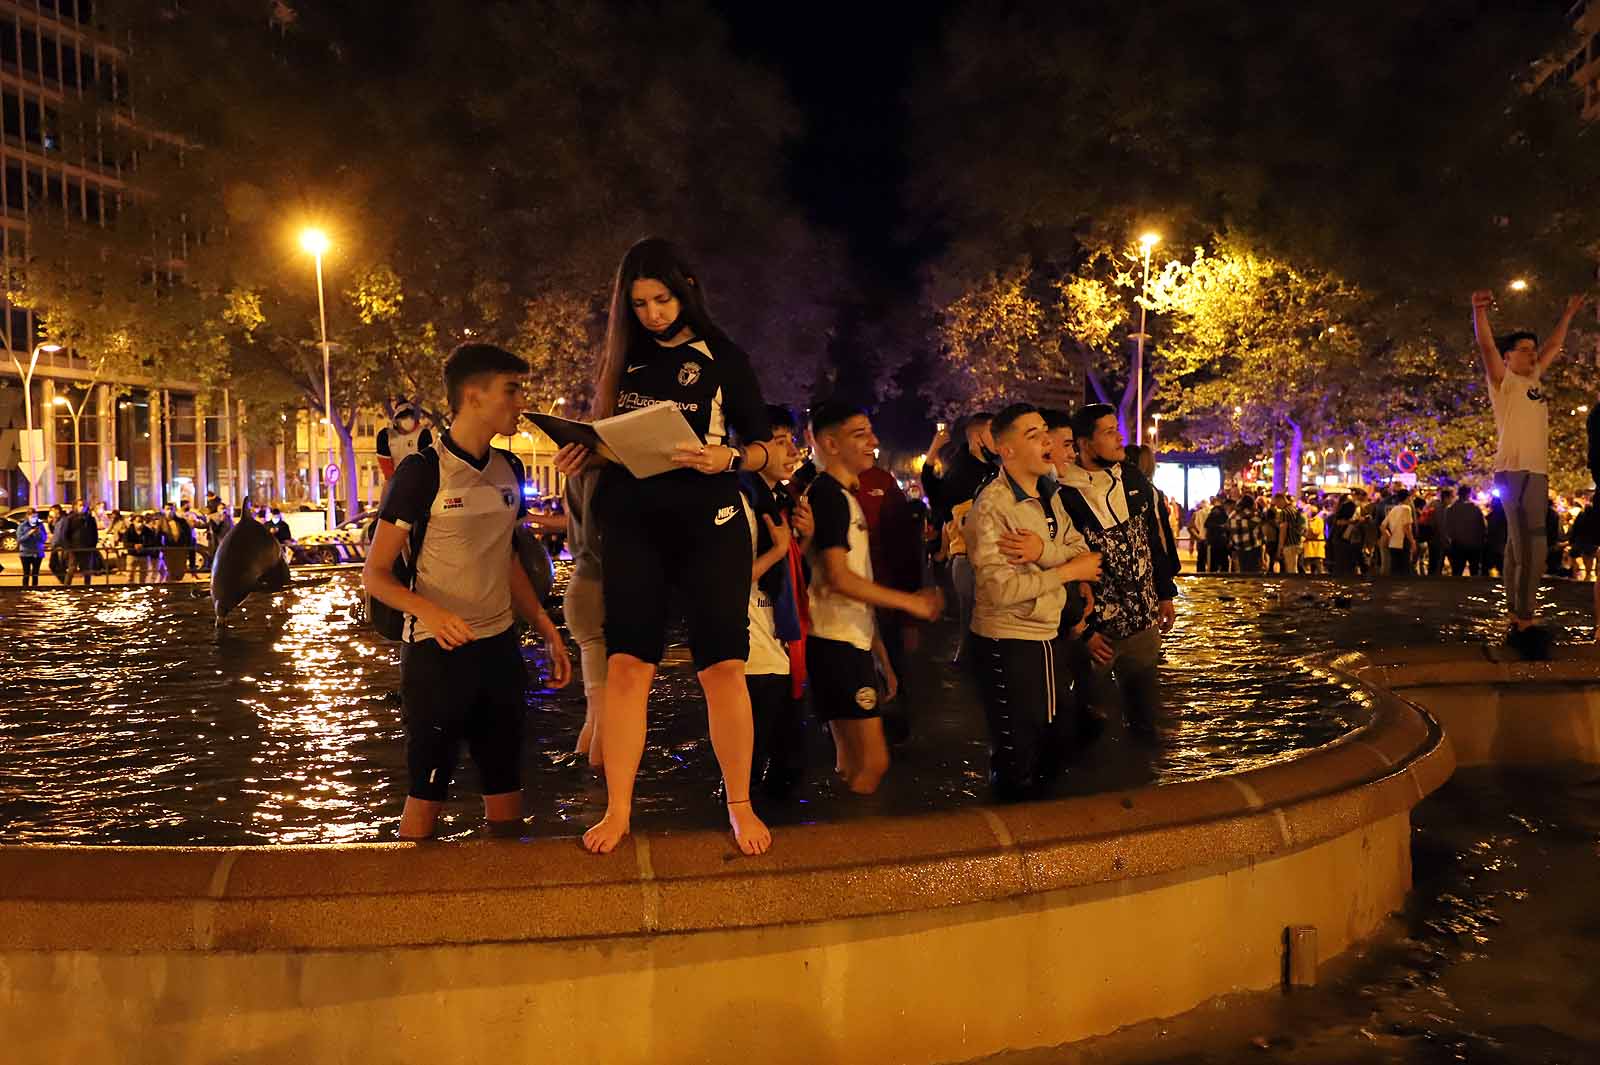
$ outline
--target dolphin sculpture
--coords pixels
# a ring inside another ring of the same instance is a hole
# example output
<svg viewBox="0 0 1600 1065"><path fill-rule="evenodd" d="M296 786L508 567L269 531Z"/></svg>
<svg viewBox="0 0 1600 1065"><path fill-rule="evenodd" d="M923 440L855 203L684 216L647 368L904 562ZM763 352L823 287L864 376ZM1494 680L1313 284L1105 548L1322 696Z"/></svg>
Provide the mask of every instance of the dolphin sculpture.
<svg viewBox="0 0 1600 1065"><path fill-rule="evenodd" d="M211 592L217 628L221 628L227 615L252 592L278 592L291 583L291 574L280 545L272 531L253 517L246 507L235 525L220 542L213 555L211 573Z"/></svg>

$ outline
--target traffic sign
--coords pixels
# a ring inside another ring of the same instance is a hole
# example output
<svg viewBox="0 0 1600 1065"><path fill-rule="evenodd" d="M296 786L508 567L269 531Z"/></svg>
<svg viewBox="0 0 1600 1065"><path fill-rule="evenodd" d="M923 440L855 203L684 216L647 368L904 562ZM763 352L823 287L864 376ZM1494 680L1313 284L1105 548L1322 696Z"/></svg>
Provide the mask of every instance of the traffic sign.
<svg viewBox="0 0 1600 1065"><path fill-rule="evenodd" d="M334 463L329 463L326 467L324 473L324 479L326 484L330 487L336 486L338 482L340 474L340 469L338 465Z"/></svg>
<svg viewBox="0 0 1600 1065"><path fill-rule="evenodd" d="M1403 473L1413 473L1417 470L1418 460L1417 455L1408 448L1399 452L1396 458L1396 468Z"/></svg>

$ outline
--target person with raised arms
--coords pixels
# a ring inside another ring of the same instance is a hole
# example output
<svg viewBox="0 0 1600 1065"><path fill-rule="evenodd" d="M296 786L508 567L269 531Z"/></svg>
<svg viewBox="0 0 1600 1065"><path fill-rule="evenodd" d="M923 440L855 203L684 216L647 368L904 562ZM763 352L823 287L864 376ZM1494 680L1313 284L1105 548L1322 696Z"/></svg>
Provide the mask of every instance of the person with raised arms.
<svg viewBox="0 0 1600 1065"><path fill-rule="evenodd" d="M432 834L465 740L480 774L485 813L492 835L519 836L525 825L520 775L527 672L514 622L518 614L546 641L554 688L570 680L568 651L513 550L513 532L525 511L522 466L515 456L490 444L494 436L516 433L528 364L510 352L488 344L462 344L446 360L444 376L452 422L437 446L417 451L401 461L380 502L376 532L363 569L363 583L371 596L403 614L401 684L410 785L399 829L401 839L427 839ZM405 548L415 564L410 587L397 578L393 566Z"/></svg>
<svg viewBox="0 0 1600 1065"><path fill-rule="evenodd" d="M1572 321L1588 299L1584 294L1571 296L1555 328L1541 345L1535 333L1520 331L1496 338L1490 325L1489 310L1494 301L1490 291L1476 291L1471 298L1475 339L1486 375L1499 437L1494 462L1494 484L1507 520L1507 541L1502 579L1508 606L1506 643L1526 658L1548 658L1548 635L1536 626L1537 595L1546 560L1546 511L1548 504L1549 411L1541 377L1561 352Z"/></svg>

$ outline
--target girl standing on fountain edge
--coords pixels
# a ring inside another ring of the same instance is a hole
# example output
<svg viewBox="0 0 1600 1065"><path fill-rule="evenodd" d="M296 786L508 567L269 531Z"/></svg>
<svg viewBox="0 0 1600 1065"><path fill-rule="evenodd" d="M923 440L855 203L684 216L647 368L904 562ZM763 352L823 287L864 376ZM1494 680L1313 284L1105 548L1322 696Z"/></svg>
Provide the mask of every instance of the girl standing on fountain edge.
<svg viewBox="0 0 1600 1065"><path fill-rule="evenodd" d="M635 776L644 750L648 694L664 649L666 625L675 605L687 612L692 657L707 703L711 739L724 779L730 825L743 853L760 855L770 847L770 832L751 807L749 791L754 726L744 670L749 651L747 609L751 569L751 547L735 473L741 468L758 472L771 461L765 401L748 359L709 318L701 285L678 251L664 239L648 238L628 249L616 276L591 413L597 419L664 401L676 403L702 443L682 446L673 461L682 468L639 480L618 464L603 467L592 505L600 537L608 667L602 738L608 804L605 816L585 833L584 844L593 853L609 853L629 830ZM725 443L730 428L746 446L737 448Z"/></svg>

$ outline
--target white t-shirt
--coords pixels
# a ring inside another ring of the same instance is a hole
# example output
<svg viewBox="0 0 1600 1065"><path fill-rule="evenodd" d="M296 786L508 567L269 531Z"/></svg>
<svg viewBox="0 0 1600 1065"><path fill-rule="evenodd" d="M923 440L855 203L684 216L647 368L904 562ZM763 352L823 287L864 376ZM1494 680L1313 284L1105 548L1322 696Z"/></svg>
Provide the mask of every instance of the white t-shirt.
<svg viewBox="0 0 1600 1065"><path fill-rule="evenodd" d="M1413 512L1409 504L1397 504L1388 510L1383 523L1383 528L1387 536L1387 547L1401 550L1407 546L1406 535L1414 520Z"/></svg>
<svg viewBox="0 0 1600 1065"><path fill-rule="evenodd" d="M828 582L820 554L826 549L843 548L847 551L847 566L850 571L869 581L873 580L868 528L863 511L853 495L829 474L819 473L806 495L812 506L815 529L810 545L812 573L809 588L811 635L848 644L869 652L876 632L873 606L836 592Z"/></svg>
<svg viewBox="0 0 1600 1065"><path fill-rule="evenodd" d="M1498 432L1498 446L1493 467L1495 472L1512 471L1547 473L1548 427L1548 402L1538 377L1513 374L1508 369L1499 388L1490 390Z"/></svg>
<svg viewBox="0 0 1600 1065"><path fill-rule="evenodd" d="M750 650L745 669L746 675L789 675L790 662L786 649L776 634L773 603L761 589L758 581L751 581L748 608ZM751 537L753 557L756 550L758 519L748 499L741 493L741 500ZM784 566L789 563L781 558L775 565Z"/></svg>

